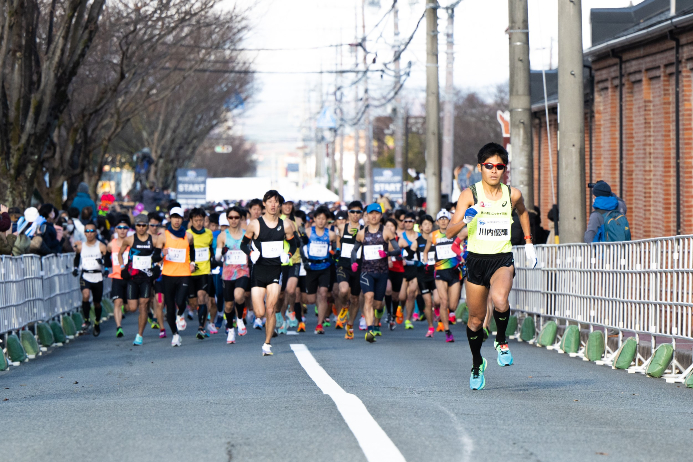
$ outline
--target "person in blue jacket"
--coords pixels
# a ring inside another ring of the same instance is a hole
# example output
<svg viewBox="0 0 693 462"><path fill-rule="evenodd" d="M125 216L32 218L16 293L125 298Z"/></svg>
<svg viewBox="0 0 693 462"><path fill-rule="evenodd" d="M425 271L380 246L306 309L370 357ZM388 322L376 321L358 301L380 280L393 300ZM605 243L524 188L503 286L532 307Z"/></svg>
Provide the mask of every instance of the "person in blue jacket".
<svg viewBox="0 0 693 462"><path fill-rule="evenodd" d="M89 194L89 188L86 182L81 182L78 187L78 192L72 202L72 206L78 209L81 213L82 209L88 206L92 207L93 213L92 219L95 223L97 215L97 208L95 203L92 199Z"/></svg>

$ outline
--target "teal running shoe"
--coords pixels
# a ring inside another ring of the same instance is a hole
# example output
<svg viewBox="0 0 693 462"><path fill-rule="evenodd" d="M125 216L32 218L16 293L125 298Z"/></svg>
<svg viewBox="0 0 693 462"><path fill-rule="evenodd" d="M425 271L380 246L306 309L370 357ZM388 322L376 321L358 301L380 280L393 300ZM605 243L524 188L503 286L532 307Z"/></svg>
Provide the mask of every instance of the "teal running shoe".
<svg viewBox="0 0 693 462"><path fill-rule="evenodd" d="M484 388L485 384L484 372L488 363L484 357L482 365L476 367L472 367L471 371L470 382L470 390L480 390Z"/></svg>
<svg viewBox="0 0 693 462"><path fill-rule="evenodd" d="M133 343L133 345L140 346L143 344L143 338L141 335L137 334L135 339Z"/></svg>
<svg viewBox="0 0 693 462"><path fill-rule="evenodd" d="M497 360L498 365L502 367L509 366L513 364L513 357L510 351L507 343L500 344L496 341L494 342L494 346L498 353Z"/></svg>
<svg viewBox="0 0 693 462"><path fill-rule="evenodd" d="M286 335L287 333L288 322L286 321L285 321L280 324L277 325L279 326L277 330L279 334L283 334Z"/></svg>

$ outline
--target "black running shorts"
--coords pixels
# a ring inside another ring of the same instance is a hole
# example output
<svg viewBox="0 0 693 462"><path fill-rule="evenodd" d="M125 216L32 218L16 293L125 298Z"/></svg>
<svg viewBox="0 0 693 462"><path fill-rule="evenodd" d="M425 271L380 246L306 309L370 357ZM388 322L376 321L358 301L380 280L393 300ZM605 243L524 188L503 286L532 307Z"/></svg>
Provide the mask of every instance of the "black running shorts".
<svg viewBox="0 0 693 462"><path fill-rule="evenodd" d="M408 265L404 267L404 280L409 281L411 281L417 278L418 269L417 266L412 265Z"/></svg>
<svg viewBox="0 0 693 462"><path fill-rule="evenodd" d="M282 266L282 286L281 291L285 291L289 278L298 278L299 273L300 269L300 264L296 264L291 266Z"/></svg>
<svg viewBox="0 0 693 462"><path fill-rule="evenodd" d="M515 274L514 267L514 260L512 252L497 254L486 255L469 252L466 263L467 269L467 279L470 283L490 288L490 281L492 277L499 268L508 267L513 267L513 278Z"/></svg>
<svg viewBox="0 0 693 462"><path fill-rule="evenodd" d="M151 297L152 291L152 285L149 278L136 278L128 281L127 290L127 299L130 300L147 299Z"/></svg>
<svg viewBox="0 0 693 462"><path fill-rule="evenodd" d="M251 287L268 288L266 287L272 284L281 284L282 280L282 266L274 265L254 265L252 273L252 282Z"/></svg>
<svg viewBox="0 0 693 462"><path fill-rule="evenodd" d="M435 279L427 279L423 277L418 277L418 283L419 289L422 295L427 294L432 294L436 287L435 283Z"/></svg>
<svg viewBox="0 0 693 462"><path fill-rule="evenodd" d="M306 293L309 295L316 294L319 287L330 288L330 267L319 270L314 270L306 269Z"/></svg>
<svg viewBox="0 0 693 462"><path fill-rule="evenodd" d="M198 295L198 291L204 291L209 293L211 282L209 273L204 275L190 276L189 291L188 298L196 298Z"/></svg>
<svg viewBox="0 0 693 462"><path fill-rule="evenodd" d="M91 291L92 296L95 303L100 302L103 297L103 281L97 282L91 282L87 281L80 277L80 290L87 290Z"/></svg>
<svg viewBox="0 0 693 462"><path fill-rule="evenodd" d="M111 299L114 300L118 299L125 300L127 299L127 288L128 282L121 279L112 278L111 295Z"/></svg>
<svg viewBox="0 0 693 462"><path fill-rule="evenodd" d="M365 294L369 292L374 292L374 301L382 301L384 298L387 286L388 277L388 273L368 273L362 272L360 279L361 290Z"/></svg>
<svg viewBox="0 0 693 462"><path fill-rule="evenodd" d="M450 286L456 284L460 282L460 275L461 273L459 268L448 268L450 269L435 270L435 281L441 281L445 282Z"/></svg>
<svg viewBox="0 0 693 462"><path fill-rule="evenodd" d="M223 293L225 302L230 302L235 300L234 294L235 290L239 288L243 289L244 291L248 291L249 285L249 277L244 276L234 280L223 280Z"/></svg>
<svg viewBox="0 0 693 462"><path fill-rule="evenodd" d="M352 296L357 296L361 293L360 276L360 270L355 273L351 271L351 269L344 266L337 266L336 270L336 274L337 282L340 284L344 282L348 283L350 288L350 292Z"/></svg>
<svg viewBox="0 0 693 462"><path fill-rule="evenodd" d="M400 292L404 278L404 272L397 272L390 270L388 273L388 277L391 282L393 292L398 293Z"/></svg>

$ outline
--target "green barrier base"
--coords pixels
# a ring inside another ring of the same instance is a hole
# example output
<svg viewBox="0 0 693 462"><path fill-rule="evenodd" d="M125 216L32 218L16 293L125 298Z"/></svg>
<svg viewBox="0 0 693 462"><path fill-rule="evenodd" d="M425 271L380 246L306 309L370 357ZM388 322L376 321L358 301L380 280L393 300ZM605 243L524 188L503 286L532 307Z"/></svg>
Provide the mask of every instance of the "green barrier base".
<svg viewBox="0 0 693 462"><path fill-rule="evenodd" d="M577 353L579 349L580 345L580 331L578 325L571 325L567 327L560 344L560 349L566 353Z"/></svg>
<svg viewBox="0 0 693 462"><path fill-rule="evenodd" d="M468 308L466 304L467 303L461 303L455 312L455 314L457 321L462 323L466 323L468 319ZM466 316L467 319L462 319Z"/></svg>
<svg viewBox="0 0 693 462"><path fill-rule="evenodd" d="M669 366L673 358L673 348L671 344L661 344L655 351L646 371L646 375L657 378L661 377Z"/></svg>
<svg viewBox="0 0 693 462"><path fill-rule="evenodd" d="M102 316L108 317L114 314L114 306L113 301L107 298L103 298L101 302L101 303L103 310Z"/></svg>
<svg viewBox="0 0 693 462"><path fill-rule="evenodd" d="M9 359L14 363L20 363L28 359L25 351L19 339L15 334L7 335L7 351Z"/></svg>
<svg viewBox="0 0 693 462"><path fill-rule="evenodd" d="M41 346L46 348L52 346L55 342L54 336L52 331L49 325L45 323L38 323L37 326L37 332Z"/></svg>
<svg viewBox="0 0 693 462"><path fill-rule="evenodd" d="M1 348L0 351L0 371L4 371L8 369L9 365L6 358L5 357L4 353Z"/></svg>
<svg viewBox="0 0 693 462"><path fill-rule="evenodd" d="M520 336L521 337L517 340L526 341L534 340L536 333L534 320L530 315L524 318L521 329Z"/></svg>
<svg viewBox="0 0 693 462"><path fill-rule="evenodd" d="M72 314L72 319L76 329L79 332L81 332L83 323L84 323L84 319L81 313L80 312L76 312Z"/></svg>
<svg viewBox="0 0 693 462"><path fill-rule="evenodd" d="M23 347L28 357L32 359L40 353L40 348L36 339L34 335L29 331L23 330L20 334L20 339Z"/></svg>
<svg viewBox="0 0 693 462"><path fill-rule="evenodd" d="M544 347L550 346L554 344L556 340L557 332L557 326L556 322L552 320L547 322L540 333L538 338L537 345Z"/></svg>
<svg viewBox="0 0 693 462"><path fill-rule="evenodd" d="M49 323L56 344L61 347L65 343L67 339L63 330L60 324L54 320Z"/></svg>
<svg viewBox="0 0 693 462"><path fill-rule="evenodd" d="M586 359L590 361L596 361L601 360L605 352L604 335L602 331L598 330L590 333L588 340L586 349L585 354Z"/></svg>
<svg viewBox="0 0 693 462"><path fill-rule="evenodd" d="M625 340L622 345L617 352L613 362L613 369L628 369L631 365L636 356L637 352L637 341L632 337Z"/></svg>
<svg viewBox="0 0 693 462"><path fill-rule="evenodd" d="M685 383L686 387L691 388L693 388L693 370L688 376L685 381ZM1 363L0 365L1 367Z"/></svg>
<svg viewBox="0 0 693 462"><path fill-rule="evenodd" d="M61 317L61 323L65 334L68 339L73 339L77 332L76 327L70 315L65 315Z"/></svg>
<svg viewBox="0 0 693 462"><path fill-rule="evenodd" d="M517 316L513 315L511 315L508 320L508 324L506 330L506 337L509 338L515 336L517 331L518 323Z"/></svg>

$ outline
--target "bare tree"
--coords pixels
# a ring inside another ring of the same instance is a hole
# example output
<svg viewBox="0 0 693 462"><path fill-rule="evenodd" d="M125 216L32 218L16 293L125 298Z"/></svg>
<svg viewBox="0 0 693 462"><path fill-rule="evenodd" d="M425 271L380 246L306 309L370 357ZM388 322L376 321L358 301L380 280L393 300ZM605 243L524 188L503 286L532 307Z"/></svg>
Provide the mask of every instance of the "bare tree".
<svg viewBox="0 0 693 462"><path fill-rule="evenodd" d="M220 138L211 134L199 148L190 165L191 168L204 168L208 170L208 175L215 178L232 177L241 177L250 176L255 173L255 164L253 157L256 151L256 147L254 143L250 143L243 136L225 136ZM215 147L219 145L231 146L231 152L215 152Z"/></svg>

